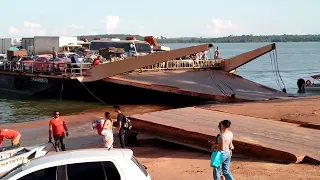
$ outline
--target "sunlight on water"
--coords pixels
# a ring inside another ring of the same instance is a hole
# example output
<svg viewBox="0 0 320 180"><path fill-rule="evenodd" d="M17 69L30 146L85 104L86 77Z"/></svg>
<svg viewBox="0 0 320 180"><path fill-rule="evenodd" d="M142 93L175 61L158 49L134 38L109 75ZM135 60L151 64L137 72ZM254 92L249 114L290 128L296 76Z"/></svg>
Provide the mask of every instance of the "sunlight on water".
<svg viewBox="0 0 320 180"><path fill-rule="evenodd" d="M18 122L31 121L43 119L51 117L54 110L59 110L62 115L66 115L90 109L98 108L102 108L102 104L97 103L77 102L69 101L43 100L27 100L5 99L0 97L0 124L7 123L14 123Z"/></svg>

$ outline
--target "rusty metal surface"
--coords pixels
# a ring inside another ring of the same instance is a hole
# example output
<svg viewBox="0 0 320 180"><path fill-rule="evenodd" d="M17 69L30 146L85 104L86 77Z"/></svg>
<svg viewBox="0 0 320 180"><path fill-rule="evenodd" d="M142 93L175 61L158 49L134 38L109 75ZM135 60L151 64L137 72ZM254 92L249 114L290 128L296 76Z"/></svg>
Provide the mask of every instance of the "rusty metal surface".
<svg viewBox="0 0 320 180"><path fill-rule="evenodd" d="M22 76L38 77L52 78L57 79L61 79L66 78L64 79L68 79L71 77L66 77L65 75L65 77L62 75L52 74L54 75L46 74L41 74L31 73L27 73L17 72L19 71L12 72L8 71L0 70L0 74L9 75L16 76L20 76L24 75Z"/></svg>
<svg viewBox="0 0 320 180"><path fill-rule="evenodd" d="M208 138L212 138L219 133L217 126L220 121L224 119L229 119L232 123L231 130L234 134L234 139L235 153L240 154L247 155L265 160L276 161L284 163L298 163L305 159L309 159L319 164L320 134L318 130L309 129L300 127L294 124L262 119L230 114L193 107L184 108L154 112L131 116L133 124L134 130L140 132L147 133L177 142L180 140L181 144L188 145L202 149L207 149L211 146L207 142Z"/></svg>
<svg viewBox="0 0 320 180"><path fill-rule="evenodd" d="M269 88L221 70L211 70L195 71L177 70L175 71L169 71L147 72L140 73L136 72L103 79L105 81L126 85L134 86L148 89L186 95L197 96L207 99L214 100L223 100L230 96L234 90L236 99L241 100L264 100L280 98L289 98L285 93ZM219 90L223 90L225 94L224 94Z"/></svg>
<svg viewBox="0 0 320 180"><path fill-rule="evenodd" d="M225 59L223 63L223 70L229 72L251 61L273 50L276 48L275 43L273 43L257 49L241 54L228 59Z"/></svg>
<svg viewBox="0 0 320 180"><path fill-rule="evenodd" d="M83 77L79 77L78 80L82 82L88 82L100 80L108 77L115 76L115 75L127 72L147 66L163 62L177 58L196 53L208 50L213 45L209 44L203 44L205 45L201 45L184 48L168 51L167 52L155 53L149 55L136 57L127 58L127 59L120 61L116 61L116 62L97 65L92 67L90 71L90 76Z"/></svg>

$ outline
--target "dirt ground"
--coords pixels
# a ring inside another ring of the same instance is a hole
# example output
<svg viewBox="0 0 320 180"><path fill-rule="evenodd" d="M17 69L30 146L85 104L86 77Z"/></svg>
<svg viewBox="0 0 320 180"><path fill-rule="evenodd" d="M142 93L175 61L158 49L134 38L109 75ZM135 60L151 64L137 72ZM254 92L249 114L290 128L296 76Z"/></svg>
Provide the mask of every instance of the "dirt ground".
<svg viewBox="0 0 320 180"><path fill-rule="evenodd" d="M209 165L210 161L210 154L158 140L145 136L139 137L139 145L132 147L127 147L133 150L134 154L141 163L145 165L153 180L202 180L213 179L212 174L212 169ZM245 158L241 158L236 155L232 159L231 170L236 180L267 180L271 179L278 180L318 180L320 176L320 166L304 164L280 164ZM292 101L291 105L275 104L269 103L258 105L253 103L232 105L220 105L210 106L227 112L243 114L252 116L279 119L298 108L297 113L310 115L314 111L318 111L320 107L319 100L306 100L305 102L301 101ZM76 115L66 116L65 119L69 126L70 136L67 140L67 147L72 145L73 149L82 148L102 147L101 138L90 128L91 120L99 116L103 116L103 111L111 111L114 118L116 115L111 107L107 107L99 112L86 112ZM25 145L34 143L37 141L42 142L47 140L47 127L48 119L43 121L22 123L7 126L1 125L1 127L17 129L22 131ZM133 114L166 109L169 107L151 106L136 106L134 107L128 106L123 108L123 112L129 115ZM115 147L119 147L118 139L115 137Z"/></svg>
<svg viewBox="0 0 320 180"><path fill-rule="evenodd" d="M212 169L210 166L210 154L208 153L169 143L154 139L141 139L137 147L128 147L134 151L134 154L140 162L148 168L147 170L153 180L208 180L213 179L212 173ZM232 157L231 171L236 180L268 180L272 179L277 180L318 180L320 176L320 166L304 164L281 164L261 161L248 158ZM115 147L119 147L118 139L116 137L115 142ZM100 146L92 146L96 148Z"/></svg>

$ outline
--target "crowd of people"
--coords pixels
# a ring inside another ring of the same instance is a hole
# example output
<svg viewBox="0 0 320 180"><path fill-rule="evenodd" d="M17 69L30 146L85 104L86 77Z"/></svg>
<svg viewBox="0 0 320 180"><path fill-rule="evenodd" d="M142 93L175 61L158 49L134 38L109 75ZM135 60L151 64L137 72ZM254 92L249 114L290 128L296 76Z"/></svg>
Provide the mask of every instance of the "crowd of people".
<svg viewBox="0 0 320 180"><path fill-rule="evenodd" d="M234 148L233 143L233 134L230 129L231 123L229 120L224 120L219 123L218 127L220 132L216 137L216 139L208 141L212 146L213 151L220 151L222 155L220 165L213 167L213 176L214 180L232 180L234 179L230 171L230 167L232 152ZM61 150L64 151L66 150L64 140L66 136L69 136L68 129L64 120L60 115L59 111L54 111L53 118L49 122L49 142L52 142L52 136L55 142L55 146L61 145ZM114 138L113 129L113 125L114 121L112 120L110 112L105 112L104 117L96 127L98 133L102 138L103 146L109 150L113 148ZM117 115L117 133L119 140L121 148L126 148L125 139L125 135L128 128L127 122L127 118L121 111L120 106L116 105L114 108ZM11 146L20 146L20 140L21 134L15 130L7 129L0 129L0 146L5 138L11 140Z"/></svg>

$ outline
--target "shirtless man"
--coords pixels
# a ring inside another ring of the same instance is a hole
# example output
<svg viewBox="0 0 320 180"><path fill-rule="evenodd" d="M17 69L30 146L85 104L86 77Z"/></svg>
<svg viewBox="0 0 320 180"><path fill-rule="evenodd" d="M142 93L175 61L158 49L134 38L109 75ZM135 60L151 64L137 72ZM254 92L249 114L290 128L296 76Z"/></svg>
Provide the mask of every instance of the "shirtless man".
<svg viewBox="0 0 320 180"><path fill-rule="evenodd" d="M0 145L2 145L2 143L4 139L4 138L12 140L11 141L12 146L20 146L19 142L20 140L21 134L18 132L14 130L8 129L0 129Z"/></svg>

